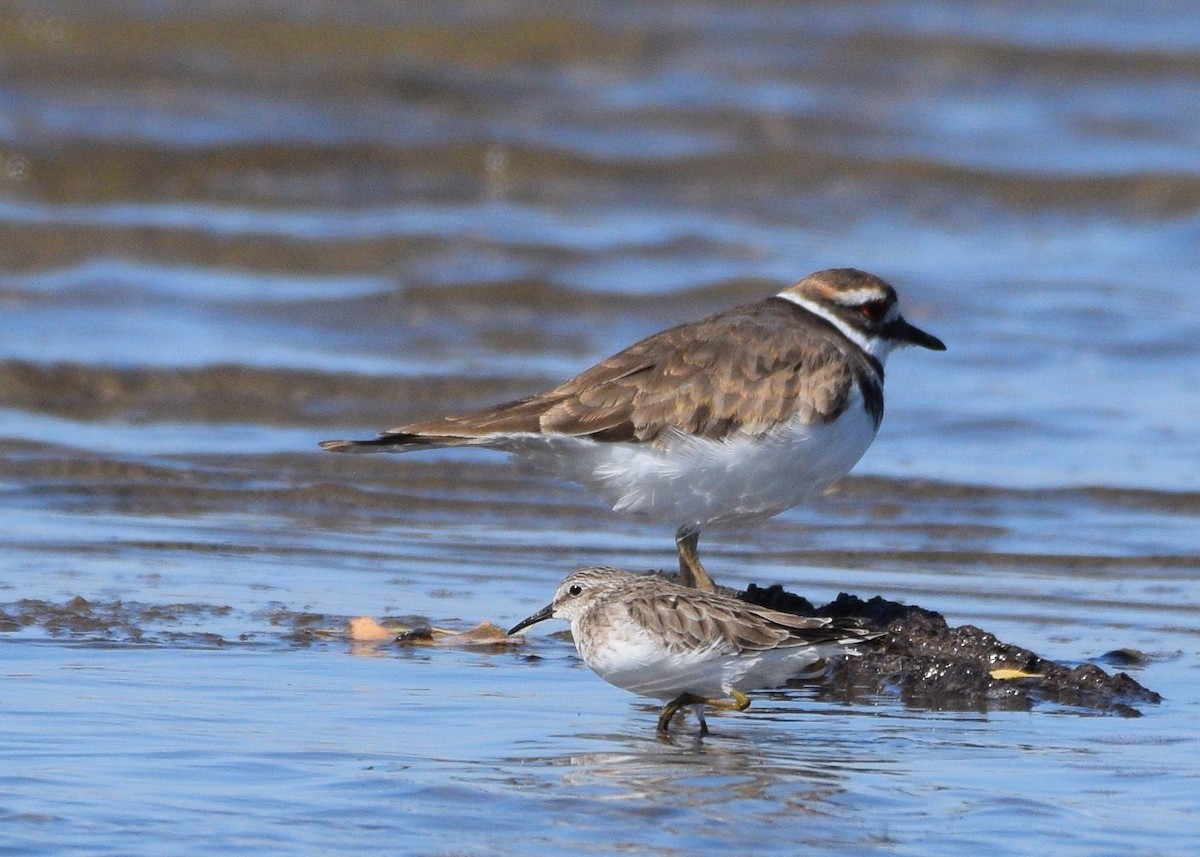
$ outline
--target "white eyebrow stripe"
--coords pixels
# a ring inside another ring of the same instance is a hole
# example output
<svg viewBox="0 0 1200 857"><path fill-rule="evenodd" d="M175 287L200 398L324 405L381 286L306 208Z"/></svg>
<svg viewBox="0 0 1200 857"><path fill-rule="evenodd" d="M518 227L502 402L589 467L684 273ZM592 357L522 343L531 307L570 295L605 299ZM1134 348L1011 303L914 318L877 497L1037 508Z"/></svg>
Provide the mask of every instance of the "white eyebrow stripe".
<svg viewBox="0 0 1200 857"><path fill-rule="evenodd" d="M868 288L849 291L837 291L834 301L841 305L848 306L855 306L870 302L882 300L886 300L886 296L880 293L879 289Z"/></svg>

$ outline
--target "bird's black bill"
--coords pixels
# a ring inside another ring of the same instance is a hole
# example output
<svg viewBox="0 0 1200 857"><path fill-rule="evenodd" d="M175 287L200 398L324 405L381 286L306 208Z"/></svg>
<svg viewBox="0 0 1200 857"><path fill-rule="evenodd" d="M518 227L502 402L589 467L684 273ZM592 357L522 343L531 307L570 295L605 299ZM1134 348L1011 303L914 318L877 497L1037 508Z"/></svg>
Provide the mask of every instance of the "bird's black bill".
<svg viewBox="0 0 1200 857"><path fill-rule="evenodd" d="M887 333L889 338L899 342L917 346L936 351L946 351L946 346L941 340L909 323L902 318L897 318L889 327Z"/></svg>
<svg viewBox="0 0 1200 857"><path fill-rule="evenodd" d="M547 619L552 618L553 614L553 603L542 609L521 621L511 628L506 634L510 636L524 629Z"/></svg>

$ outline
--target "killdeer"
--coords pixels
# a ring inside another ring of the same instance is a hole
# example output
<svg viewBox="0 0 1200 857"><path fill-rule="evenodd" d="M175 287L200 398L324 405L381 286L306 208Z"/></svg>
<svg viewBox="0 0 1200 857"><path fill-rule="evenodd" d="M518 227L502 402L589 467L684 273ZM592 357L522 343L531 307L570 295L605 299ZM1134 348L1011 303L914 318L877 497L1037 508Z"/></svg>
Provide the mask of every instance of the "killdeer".
<svg viewBox="0 0 1200 857"><path fill-rule="evenodd" d="M658 721L658 732L667 733L672 716L685 706L691 706L699 721L701 734L707 734L704 705L741 712L751 705L745 691L777 687L802 674L821 673L827 658L857 653L856 645L880 636L849 620L801 617L749 604L729 595L697 591L653 574L634 574L615 568L598 567L576 570L561 582L550 604L512 627L509 636L550 617L569 621L575 646L581 658L600 677L614 686L666 702Z"/></svg>
<svg viewBox="0 0 1200 857"><path fill-rule="evenodd" d="M770 517L820 493L849 472L873 442L883 415L884 362L893 348L909 345L945 351L942 341L904 321L893 287L879 278L854 268L818 271L771 297L656 333L606 359L552 390L478 411L407 424L368 440L330 440L319 445L335 452L410 451L434 447L478 446L509 452L531 466L583 484L600 494L618 512L674 524L681 576L687 584L712 592L713 584L698 557L698 535L710 524Z"/></svg>

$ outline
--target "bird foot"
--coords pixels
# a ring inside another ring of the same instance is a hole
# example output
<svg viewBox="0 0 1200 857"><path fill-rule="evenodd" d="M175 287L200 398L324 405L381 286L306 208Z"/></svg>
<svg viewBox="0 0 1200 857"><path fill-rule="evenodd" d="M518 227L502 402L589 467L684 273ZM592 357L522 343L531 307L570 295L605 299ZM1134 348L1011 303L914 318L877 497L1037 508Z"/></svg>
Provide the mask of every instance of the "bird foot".
<svg viewBox="0 0 1200 857"><path fill-rule="evenodd" d="M748 696L734 689L728 693L732 699L714 699L702 697L689 693L682 694L666 704L663 708L657 723L657 731L664 734L669 731L670 722L676 713L686 706L690 705L695 707L701 728L701 735L707 734L708 730L703 714L703 706L707 705L724 710L737 711L744 711L752 704Z"/></svg>

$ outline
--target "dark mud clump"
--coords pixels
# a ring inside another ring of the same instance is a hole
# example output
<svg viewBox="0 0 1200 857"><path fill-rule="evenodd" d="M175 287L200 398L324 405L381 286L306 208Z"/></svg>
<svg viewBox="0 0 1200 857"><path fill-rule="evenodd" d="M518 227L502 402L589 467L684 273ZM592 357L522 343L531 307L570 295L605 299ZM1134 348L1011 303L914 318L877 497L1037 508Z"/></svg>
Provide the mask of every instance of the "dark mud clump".
<svg viewBox="0 0 1200 857"><path fill-rule="evenodd" d="M752 585L737 596L748 602L799 615L858 619L865 626L885 633L864 649L861 657L844 658L820 685L820 694L848 701L875 694L898 692L906 704L937 710L1024 710L1042 702L1138 717L1137 705L1161 703L1162 697L1121 671L1111 674L1088 662L1070 668L1019 646L1002 642L994 635L970 625L951 627L940 614L917 606L904 605L878 597L867 600L843 593L825 606L815 607L805 598L787 592L777 585L765 588Z"/></svg>
<svg viewBox="0 0 1200 857"><path fill-rule="evenodd" d="M197 627L198 623L229 615L232 608L223 605L191 604L152 605L118 600L109 602L95 602L76 596L63 603L34 599L25 599L7 604L0 604L0 632L17 632L36 629L53 639L70 639L79 643L135 645L157 645L165 643L194 646L221 647L226 641L219 635Z"/></svg>

